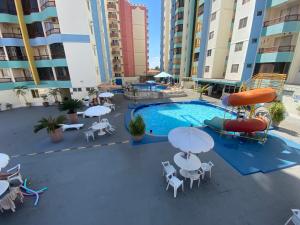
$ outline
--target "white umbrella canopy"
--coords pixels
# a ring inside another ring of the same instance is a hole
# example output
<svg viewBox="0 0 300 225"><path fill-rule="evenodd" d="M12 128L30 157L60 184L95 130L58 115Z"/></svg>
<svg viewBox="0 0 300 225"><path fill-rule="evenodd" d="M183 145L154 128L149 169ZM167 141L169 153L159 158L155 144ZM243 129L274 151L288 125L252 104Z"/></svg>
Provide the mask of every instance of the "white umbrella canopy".
<svg viewBox="0 0 300 225"><path fill-rule="evenodd" d="M99 122L100 120L100 116L107 114L111 112L111 109L109 107L103 106L95 106L88 108L84 113L85 116L94 117L99 117Z"/></svg>
<svg viewBox="0 0 300 225"><path fill-rule="evenodd" d="M1 169L6 167L8 165L9 161L9 159L10 159L8 155L3 153L0 153L0 172L1 170Z"/></svg>
<svg viewBox="0 0 300 225"><path fill-rule="evenodd" d="M173 76L165 72L162 72L154 76L156 78L166 78L173 77Z"/></svg>
<svg viewBox="0 0 300 225"><path fill-rule="evenodd" d="M104 93L100 93L99 96L99 97L104 98L110 98L114 96L114 94L110 92L102 92Z"/></svg>
<svg viewBox="0 0 300 225"><path fill-rule="evenodd" d="M196 153L207 152L211 150L214 146L214 141L210 135L205 132L198 129L194 127L179 127L170 131L168 135L168 139L172 146L179 149L184 152L191 153Z"/></svg>

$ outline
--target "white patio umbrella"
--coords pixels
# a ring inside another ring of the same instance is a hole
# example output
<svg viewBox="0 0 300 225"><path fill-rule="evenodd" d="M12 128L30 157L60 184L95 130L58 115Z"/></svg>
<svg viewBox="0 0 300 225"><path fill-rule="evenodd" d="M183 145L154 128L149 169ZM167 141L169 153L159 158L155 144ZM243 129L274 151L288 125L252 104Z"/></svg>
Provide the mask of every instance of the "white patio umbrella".
<svg viewBox="0 0 300 225"><path fill-rule="evenodd" d="M168 78L173 77L173 76L165 72L162 72L154 76L156 78Z"/></svg>
<svg viewBox="0 0 300 225"><path fill-rule="evenodd" d="M4 168L8 165L10 157L6 154L2 153L0 153L0 172L2 168Z"/></svg>
<svg viewBox="0 0 300 225"><path fill-rule="evenodd" d="M196 153L207 152L211 150L214 146L214 141L210 135L205 132L194 127L179 127L174 129L169 132L168 137L169 142L173 145L173 147L177 148L184 152L189 153Z"/></svg>
<svg viewBox="0 0 300 225"><path fill-rule="evenodd" d="M154 84L157 83L153 80L149 80L147 81L146 82L146 83L150 84Z"/></svg>
<svg viewBox="0 0 300 225"><path fill-rule="evenodd" d="M103 115L107 114L111 112L111 109L109 107L103 106L94 106L89 108L84 112L85 117L86 116L93 117L99 117L99 123L100 121L100 117Z"/></svg>
<svg viewBox="0 0 300 225"><path fill-rule="evenodd" d="M110 98L114 96L114 94L110 92L102 92L104 93L100 93L99 96L99 97L104 98Z"/></svg>

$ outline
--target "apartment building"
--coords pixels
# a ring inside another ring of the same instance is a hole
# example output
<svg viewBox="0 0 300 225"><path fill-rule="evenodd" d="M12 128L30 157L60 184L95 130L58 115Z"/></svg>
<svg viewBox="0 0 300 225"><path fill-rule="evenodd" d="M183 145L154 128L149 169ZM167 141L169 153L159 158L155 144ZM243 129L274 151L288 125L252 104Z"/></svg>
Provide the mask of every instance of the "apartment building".
<svg viewBox="0 0 300 225"><path fill-rule="evenodd" d="M166 25L163 28L162 43L166 42L167 33L169 32L171 38L169 42L169 69L162 65L161 66L164 70L174 74L180 74L181 77L193 77L201 83L213 83L222 88L226 85L236 86L240 85L242 81L247 81L255 74L264 72L267 73L283 73L287 74L286 84L300 84L300 41L299 37L300 27L300 0L204 0L195 1L194 13L189 12L193 9L185 10L191 2L187 1L172 0L171 9L170 27L168 31ZM185 13L187 12L194 15L194 23L189 20L185 21ZM187 43L193 39L193 46L191 50L192 59L187 57L190 53ZM162 44L162 56L165 56L168 51L166 44ZM186 28L186 33L191 32L193 37L191 40L182 34ZM167 22L166 15L161 23L164 24ZM193 31L187 29L187 27L194 27ZM187 66L191 67L188 74ZM189 58L190 64L185 63ZM162 9L166 11L167 6ZM165 63L165 58L161 61Z"/></svg>
<svg viewBox="0 0 300 225"><path fill-rule="evenodd" d="M118 78L119 77L126 81L136 80L141 76L146 76L149 67L148 58L148 49L149 45L148 40L148 12L146 6L139 4L132 4L127 0L106 0L107 4L108 20L110 32L110 36L113 70L114 77Z"/></svg>
<svg viewBox="0 0 300 225"><path fill-rule="evenodd" d="M14 88L24 86L28 88L26 96L27 101L37 105L41 104L42 100L41 96L48 93L49 89L60 88L64 94L63 97L68 97L81 98L87 95L89 89L96 86L102 82L109 82L112 78L109 39L106 25L105 6L104 0L25 0L0 0L0 102L3 108L6 103L10 103L17 107L25 103L23 99L17 98L14 92Z"/></svg>

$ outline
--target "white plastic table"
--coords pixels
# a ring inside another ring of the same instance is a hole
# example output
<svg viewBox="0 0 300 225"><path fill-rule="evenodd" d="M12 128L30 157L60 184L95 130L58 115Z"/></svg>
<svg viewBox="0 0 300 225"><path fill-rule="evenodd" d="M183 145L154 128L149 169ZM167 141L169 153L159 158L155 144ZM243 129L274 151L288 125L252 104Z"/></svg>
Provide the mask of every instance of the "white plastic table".
<svg viewBox="0 0 300 225"><path fill-rule="evenodd" d="M9 159L10 159L8 155L3 153L0 153L0 172L1 170L1 169L6 167L8 165L9 161Z"/></svg>
<svg viewBox="0 0 300 225"><path fill-rule="evenodd" d="M103 130L104 129L109 126L108 125L107 123L98 123L92 126L93 131L94 130L99 130L99 131L98 135L102 136L106 134Z"/></svg>
<svg viewBox="0 0 300 225"><path fill-rule="evenodd" d="M8 189L9 187L9 182L8 181L0 180L0 196L4 194Z"/></svg>
<svg viewBox="0 0 300 225"><path fill-rule="evenodd" d="M182 152L181 152L174 155L174 161L177 166L184 170L189 171L194 171L200 169L201 165L201 161L200 160L197 156L193 154L189 154L189 155L188 159L185 154Z"/></svg>

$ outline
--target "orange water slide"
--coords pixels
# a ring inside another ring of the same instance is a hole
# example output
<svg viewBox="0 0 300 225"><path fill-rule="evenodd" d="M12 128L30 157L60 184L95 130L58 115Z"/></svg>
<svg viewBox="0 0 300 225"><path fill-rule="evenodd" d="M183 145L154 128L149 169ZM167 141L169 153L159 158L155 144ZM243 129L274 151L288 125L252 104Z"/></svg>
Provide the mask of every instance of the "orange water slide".
<svg viewBox="0 0 300 225"><path fill-rule="evenodd" d="M253 105L261 103L271 102L276 99L276 91L272 88L259 88L257 89L252 90L236 93L234 93L228 96L223 102L225 105L232 106L236 106Z"/></svg>
<svg viewBox="0 0 300 225"><path fill-rule="evenodd" d="M249 119L245 119L229 120L225 120L224 125L224 130L234 132L241 132L250 133L258 131L262 131L266 130L268 126L268 122L267 120L263 118L257 117L258 118Z"/></svg>

